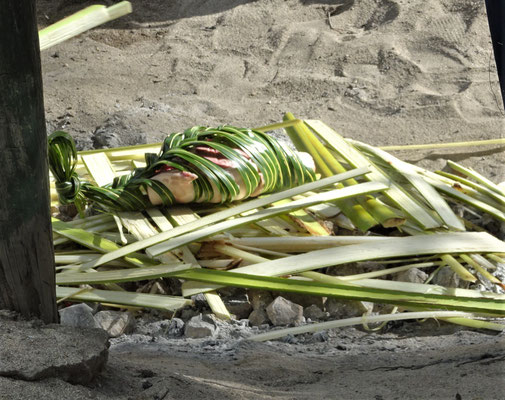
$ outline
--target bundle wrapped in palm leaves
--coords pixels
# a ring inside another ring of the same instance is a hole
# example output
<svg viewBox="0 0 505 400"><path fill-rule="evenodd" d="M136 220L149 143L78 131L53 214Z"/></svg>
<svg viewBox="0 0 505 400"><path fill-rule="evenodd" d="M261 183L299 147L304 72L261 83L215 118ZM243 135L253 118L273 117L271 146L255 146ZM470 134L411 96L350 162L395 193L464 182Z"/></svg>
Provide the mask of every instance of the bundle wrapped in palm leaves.
<svg viewBox="0 0 505 400"><path fill-rule="evenodd" d="M492 273L503 265L504 243L485 232L465 232L470 222L458 217L449 205L454 201L487 213L504 222L502 191L473 172L466 171L476 182L467 182L458 177L441 176L401 161L377 148L344 138L319 120L300 121L293 117L284 122L252 130L223 127L215 129L197 127L168 136L158 152L158 144L77 153L70 137L62 132L50 136L51 167L61 202L94 203L108 211L139 210L158 204L197 202L222 203L276 191L281 192L218 210L210 210L206 207L173 207L165 210L149 209L145 212L120 212L83 218L65 222L53 219L56 247L58 298L76 301L94 301L121 306L148 307L174 311L192 302L179 296L167 296L157 284L165 278L184 280L181 290L185 298L202 292L215 315L225 319L231 316L216 290L228 286L287 292L395 305L408 312L395 312L366 318L367 322L415 318L435 317L463 325L503 331L503 324L483 318L505 316L502 278ZM361 317L309 325L257 336L254 340L270 340L278 335L293 334L361 323L365 320ZM340 211L350 220L343 229L364 232L380 223L389 228L398 227L398 231L373 230L371 235L332 236L326 221L339 223L334 216ZM449 288L427 283L440 272L451 269L466 286L485 284L486 290ZM316 183L312 158L290 150L262 132L284 128L298 150L310 152L323 179ZM336 277L324 274L325 268L361 262L377 262L376 270L362 273L358 271ZM145 293L89 288L76 287L82 285L120 285L124 282L143 282L151 279ZM427 282L419 283L386 280L385 276L422 268L431 275ZM90 251L68 254L67 241L86 247Z"/></svg>
<svg viewBox="0 0 505 400"><path fill-rule="evenodd" d="M197 126L180 133L170 134L164 141L158 154L145 153L146 167L137 168L129 175L116 177L112 183L101 187L91 182L82 181L76 173L77 154L73 140L68 134L58 131L49 136L49 157L50 167L55 179L60 203L64 204L75 203L80 209L87 203L93 203L105 210L124 211L142 210L157 205L171 205L175 203L224 203L256 196L289 188L315 180L315 165L310 155L294 151L263 132L226 126L215 128Z"/></svg>

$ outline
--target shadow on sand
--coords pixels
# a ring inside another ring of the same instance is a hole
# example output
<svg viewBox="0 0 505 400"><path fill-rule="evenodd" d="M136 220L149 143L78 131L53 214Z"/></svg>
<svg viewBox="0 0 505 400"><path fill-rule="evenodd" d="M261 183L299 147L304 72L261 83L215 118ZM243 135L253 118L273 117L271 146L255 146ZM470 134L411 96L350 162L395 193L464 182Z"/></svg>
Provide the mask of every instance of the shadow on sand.
<svg viewBox="0 0 505 400"><path fill-rule="evenodd" d="M216 14L246 4L255 2L258 0L129 0L132 4L133 10L132 14L106 24L105 27L112 27L116 29L133 29L141 27L161 27L171 25L179 20L192 17ZM96 4L98 1L82 0L37 0L38 23L41 28L56 22L88 6ZM333 5L342 9L353 4L355 0L298 0L305 5L319 4L326 5ZM97 3L108 6L120 2L112 0L101 0Z"/></svg>

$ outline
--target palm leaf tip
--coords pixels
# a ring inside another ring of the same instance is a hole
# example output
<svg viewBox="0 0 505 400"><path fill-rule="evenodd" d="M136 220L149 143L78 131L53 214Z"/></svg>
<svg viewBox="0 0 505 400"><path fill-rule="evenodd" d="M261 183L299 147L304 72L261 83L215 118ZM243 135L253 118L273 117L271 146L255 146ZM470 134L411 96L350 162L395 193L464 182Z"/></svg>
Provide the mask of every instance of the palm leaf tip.
<svg viewBox="0 0 505 400"><path fill-rule="evenodd" d="M49 167L55 179L55 185L58 195L59 200L61 204L67 204L76 202L80 193L81 183L75 170L77 162L77 153L74 140L68 133L61 131L54 131L48 138L48 153Z"/></svg>

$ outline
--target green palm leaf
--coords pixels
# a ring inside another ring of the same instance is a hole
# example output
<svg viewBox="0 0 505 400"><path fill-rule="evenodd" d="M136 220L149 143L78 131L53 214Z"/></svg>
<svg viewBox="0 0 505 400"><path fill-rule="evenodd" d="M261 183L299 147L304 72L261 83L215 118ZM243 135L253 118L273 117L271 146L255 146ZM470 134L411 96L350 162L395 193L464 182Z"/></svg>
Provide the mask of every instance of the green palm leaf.
<svg viewBox="0 0 505 400"><path fill-rule="evenodd" d="M210 202L218 194L222 202L230 202L238 197L241 189L231 172L198 153L202 147L210 148L230 162L242 180L245 190L245 197L249 197L263 181L263 193L282 190L316 180L315 173L303 163L295 152L282 146L273 138L259 131L226 126L215 128L197 126L180 133L173 133L164 140L159 154L145 153L146 168L136 168L130 175L115 178L111 185L97 186L89 182L81 181L75 171L77 156L74 141L67 133L59 131L49 136L49 159L61 204L66 204L78 201L93 203L107 211L129 211L142 210L152 206L146 194L147 188L152 189L160 198L163 205L171 205L175 203L174 194L164 184L153 178L159 172L172 169L190 172L198 176L192 183L195 195L193 200L199 202Z"/></svg>

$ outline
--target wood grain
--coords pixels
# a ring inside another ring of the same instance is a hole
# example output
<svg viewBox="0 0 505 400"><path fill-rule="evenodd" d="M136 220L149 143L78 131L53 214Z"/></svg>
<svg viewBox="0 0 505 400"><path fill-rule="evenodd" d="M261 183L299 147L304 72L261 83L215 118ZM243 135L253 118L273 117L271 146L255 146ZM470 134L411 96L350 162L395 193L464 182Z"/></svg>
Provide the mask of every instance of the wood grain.
<svg viewBox="0 0 505 400"><path fill-rule="evenodd" d="M55 299L55 285L54 258L50 217L50 205L48 175L47 146L44 113L39 47L35 15L35 2L29 1L14 2L6 0L0 0L1 11L0 16L0 163L2 170L0 177L0 307L17 311L27 317L38 317L47 323L58 321Z"/></svg>

